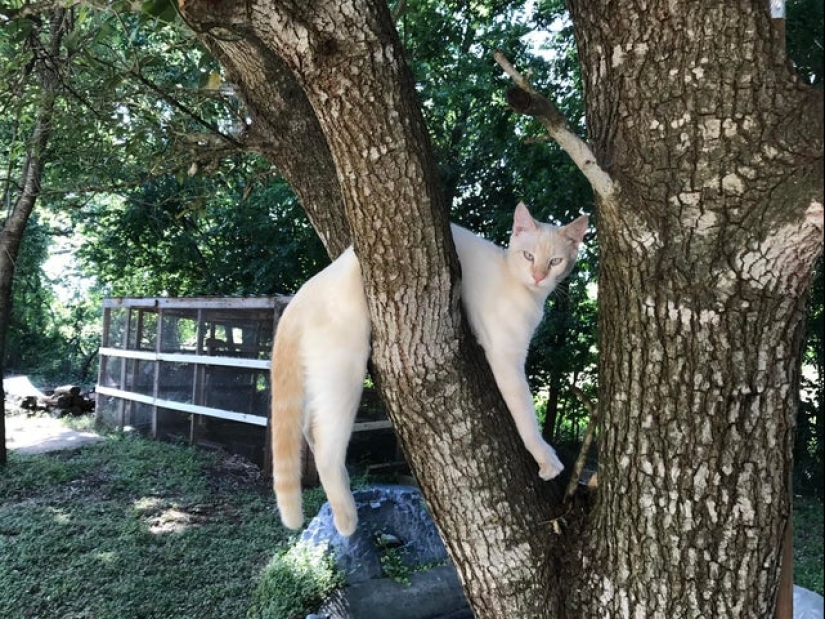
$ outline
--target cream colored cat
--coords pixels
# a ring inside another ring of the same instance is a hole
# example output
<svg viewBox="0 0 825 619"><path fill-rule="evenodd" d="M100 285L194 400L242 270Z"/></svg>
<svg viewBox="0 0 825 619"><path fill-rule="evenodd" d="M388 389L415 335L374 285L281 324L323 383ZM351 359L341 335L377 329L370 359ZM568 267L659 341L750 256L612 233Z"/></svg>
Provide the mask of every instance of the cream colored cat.
<svg viewBox="0 0 825 619"><path fill-rule="evenodd" d="M288 528L301 528L304 519L301 502L301 440L304 435L313 451L319 476L332 508L336 528L344 537L353 533L358 521L345 464L346 451L360 398L370 350L370 324L360 267L352 247L331 264L307 282L286 308L278 324L272 355L272 449L274 486L282 521ZM539 477L550 480L564 469L553 448L542 439L524 369L529 341L542 316L547 296L572 269L589 222L585 215L562 227L536 222L522 202L515 209L513 230L508 250L501 248L454 224L451 230L462 269L462 298L472 330L483 348L497 384L526 447L539 466Z"/></svg>

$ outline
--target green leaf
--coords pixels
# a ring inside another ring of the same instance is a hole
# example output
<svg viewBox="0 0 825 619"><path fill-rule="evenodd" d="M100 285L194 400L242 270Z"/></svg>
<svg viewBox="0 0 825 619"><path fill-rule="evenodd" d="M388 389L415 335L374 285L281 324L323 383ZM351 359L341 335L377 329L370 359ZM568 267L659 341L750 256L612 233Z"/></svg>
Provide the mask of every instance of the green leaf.
<svg viewBox="0 0 825 619"><path fill-rule="evenodd" d="M178 15L176 4L171 0L146 0L141 7L142 13L159 21L165 23L172 23L177 19Z"/></svg>

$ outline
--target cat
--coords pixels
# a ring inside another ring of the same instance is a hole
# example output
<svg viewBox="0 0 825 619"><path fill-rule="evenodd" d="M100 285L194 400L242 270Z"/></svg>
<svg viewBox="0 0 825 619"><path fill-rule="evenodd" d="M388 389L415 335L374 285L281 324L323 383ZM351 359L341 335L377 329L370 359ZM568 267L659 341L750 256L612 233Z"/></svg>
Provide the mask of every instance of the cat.
<svg viewBox="0 0 825 619"><path fill-rule="evenodd" d="M370 322L360 266L352 246L335 261L305 283L284 310L277 327L271 361L271 414L273 481L282 522L291 529L301 528L304 519L301 502L301 443L304 436L314 454L318 474L332 509L336 528L343 537L353 534L358 521L345 464L346 451L361 395L370 349ZM472 331L483 348L497 385L515 422L522 441L539 466L539 477L549 481L564 469L553 448L542 439L524 369L529 342L542 317L547 296L572 270L589 223L585 215L562 227L536 222L522 201L515 208L510 246L506 250L456 225L450 226L462 271L462 300Z"/></svg>

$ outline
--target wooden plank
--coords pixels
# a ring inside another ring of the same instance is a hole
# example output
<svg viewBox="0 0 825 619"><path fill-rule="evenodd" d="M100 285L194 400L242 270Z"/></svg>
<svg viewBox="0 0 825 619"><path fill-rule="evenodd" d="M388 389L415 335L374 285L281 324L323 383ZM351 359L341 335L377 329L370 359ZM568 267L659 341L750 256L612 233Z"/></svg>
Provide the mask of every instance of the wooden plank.
<svg viewBox="0 0 825 619"><path fill-rule="evenodd" d="M138 402L187 413L196 414L261 426L267 426L267 417L242 413L209 407L174 401L103 386L97 386L96 391L101 394L119 398L133 402Z"/></svg>
<svg viewBox="0 0 825 619"><path fill-rule="evenodd" d="M361 432L392 428L392 423L388 420L384 421L356 422L353 427L353 432Z"/></svg>
<svg viewBox="0 0 825 619"><path fill-rule="evenodd" d="M103 299L103 308L140 308L149 309L153 308L184 309L272 309L289 301L292 297L284 295L271 295L273 296L249 297L199 297L177 298L128 298L120 297Z"/></svg>
<svg viewBox="0 0 825 619"><path fill-rule="evenodd" d="M270 360L260 359L251 359L235 357L213 356L182 353L161 353L153 351L146 351L128 350L107 347L99 349L99 356L118 357L151 361L160 361L178 363L186 363L240 368L245 369L254 369L269 370L271 364Z"/></svg>

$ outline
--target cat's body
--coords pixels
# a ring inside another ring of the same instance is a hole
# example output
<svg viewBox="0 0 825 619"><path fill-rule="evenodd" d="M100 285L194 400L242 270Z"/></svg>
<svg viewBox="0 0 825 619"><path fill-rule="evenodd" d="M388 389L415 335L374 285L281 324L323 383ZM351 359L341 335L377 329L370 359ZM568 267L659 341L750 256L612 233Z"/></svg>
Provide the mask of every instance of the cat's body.
<svg viewBox="0 0 825 619"><path fill-rule="evenodd" d="M358 521L345 466L346 451L361 393L370 349L370 324L359 262L351 248L302 287L284 311L278 326L272 356L272 437L274 485L283 524L298 529L303 523L300 488L300 454L302 433L313 450L319 476L333 510L337 530L344 536L352 534ZM462 271L462 299L471 327L486 354L498 386L526 447L539 465L542 479L553 479L563 468L552 447L542 439L523 368L531 336L541 319L547 296L572 268L588 224L585 216L562 228L535 222L522 203L515 211L513 234L507 251L456 225L451 228Z"/></svg>

